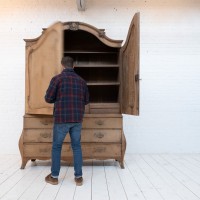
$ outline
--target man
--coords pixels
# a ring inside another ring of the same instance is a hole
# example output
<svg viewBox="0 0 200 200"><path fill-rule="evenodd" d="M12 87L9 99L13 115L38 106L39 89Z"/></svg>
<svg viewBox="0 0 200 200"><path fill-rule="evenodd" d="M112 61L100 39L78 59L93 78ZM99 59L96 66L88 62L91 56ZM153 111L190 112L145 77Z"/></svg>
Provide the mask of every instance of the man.
<svg viewBox="0 0 200 200"><path fill-rule="evenodd" d="M85 105L89 103L89 94L87 86L85 81L81 77L77 75L74 71L73 59L70 57L62 57L61 63L64 69L61 73L53 77L47 90L45 97L45 101L49 103L54 103L54 120L53 135L52 154L52 158L51 173L45 179L46 182L54 185L58 184L58 178L60 170L61 151L63 142L67 133L69 132L71 140L71 144L73 152L74 164L74 172L76 185L82 185L83 181L82 174L82 153L80 139L81 141L81 134L82 122L84 113Z"/></svg>

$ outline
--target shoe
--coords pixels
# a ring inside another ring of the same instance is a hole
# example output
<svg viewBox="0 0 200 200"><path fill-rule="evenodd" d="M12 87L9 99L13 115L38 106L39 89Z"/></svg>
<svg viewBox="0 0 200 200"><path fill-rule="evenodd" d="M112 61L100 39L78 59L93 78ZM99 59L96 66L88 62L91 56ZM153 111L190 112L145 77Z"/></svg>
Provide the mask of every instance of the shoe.
<svg viewBox="0 0 200 200"><path fill-rule="evenodd" d="M81 177L73 179L75 180L77 186L79 186L83 185L83 178Z"/></svg>
<svg viewBox="0 0 200 200"><path fill-rule="evenodd" d="M49 175L45 177L45 181L48 183L49 183L53 185L57 185L58 183L58 178L54 178L50 176L52 175L50 173Z"/></svg>

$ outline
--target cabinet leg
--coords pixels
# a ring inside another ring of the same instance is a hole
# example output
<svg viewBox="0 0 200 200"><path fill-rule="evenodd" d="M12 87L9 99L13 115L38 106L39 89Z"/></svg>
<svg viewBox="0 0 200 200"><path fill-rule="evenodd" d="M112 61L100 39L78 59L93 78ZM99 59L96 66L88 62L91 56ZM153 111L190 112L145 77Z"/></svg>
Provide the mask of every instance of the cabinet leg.
<svg viewBox="0 0 200 200"><path fill-rule="evenodd" d="M20 169L24 169L29 159L26 159L22 158L22 162L21 167Z"/></svg>
<svg viewBox="0 0 200 200"><path fill-rule="evenodd" d="M124 157L126 149L126 139L123 131L122 136L122 156L120 161L120 165L123 170L124 168Z"/></svg>
<svg viewBox="0 0 200 200"><path fill-rule="evenodd" d="M120 161L119 163L121 168L122 169L126 168L124 166L124 161Z"/></svg>
<svg viewBox="0 0 200 200"><path fill-rule="evenodd" d="M18 143L21 156L22 161L21 168L22 169L24 169L26 165L26 164L28 161L28 159L24 157L23 151L24 147L23 142L23 135L24 131L23 130L19 140L19 143Z"/></svg>

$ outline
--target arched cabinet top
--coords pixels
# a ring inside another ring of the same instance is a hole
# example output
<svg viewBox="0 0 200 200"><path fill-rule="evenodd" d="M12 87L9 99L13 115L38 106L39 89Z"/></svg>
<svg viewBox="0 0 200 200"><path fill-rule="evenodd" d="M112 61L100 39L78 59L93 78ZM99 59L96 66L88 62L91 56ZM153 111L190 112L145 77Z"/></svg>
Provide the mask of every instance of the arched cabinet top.
<svg viewBox="0 0 200 200"><path fill-rule="evenodd" d="M80 22L70 21L72 22L67 22L63 23L64 27L64 30L70 30L74 31L81 30L88 32L95 36L103 43L108 46L113 47L120 48L123 41L124 40L114 40L106 36L105 31L105 29L98 29L95 27L86 23Z"/></svg>
<svg viewBox="0 0 200 200"><path fill-rule="evenodd" d="M118 48L120 48L122 44L123 40L114 40L106 36L105 31L105 29L98 29L95 27L86 23L74 21L69 21L71 22L61 22L63 24L63 30L68 30L75 31L80 30L85 31L90 33L96 37L103 43L108 46ZM43 34L48 28L43 28L43 32L42 33L39 37L32 39L24 39L24 40L27 44L27 46L38 41ZM56 23L60 23L60 22L56 22Z"/></svg>

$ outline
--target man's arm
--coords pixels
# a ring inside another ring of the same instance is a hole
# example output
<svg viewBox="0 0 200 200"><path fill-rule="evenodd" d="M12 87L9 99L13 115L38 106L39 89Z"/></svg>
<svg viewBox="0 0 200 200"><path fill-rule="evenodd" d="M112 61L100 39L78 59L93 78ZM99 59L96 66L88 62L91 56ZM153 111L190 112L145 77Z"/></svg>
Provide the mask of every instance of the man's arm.
<svg viewBox="0 0 200 200"><path fill-rule="evenodd" d="M55 77L53 77L50 82L49 86L46 92L45 99L46 102L49 103L54 103L56 100L57 89L57 85Z"/></svg>

